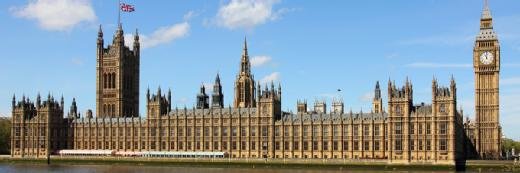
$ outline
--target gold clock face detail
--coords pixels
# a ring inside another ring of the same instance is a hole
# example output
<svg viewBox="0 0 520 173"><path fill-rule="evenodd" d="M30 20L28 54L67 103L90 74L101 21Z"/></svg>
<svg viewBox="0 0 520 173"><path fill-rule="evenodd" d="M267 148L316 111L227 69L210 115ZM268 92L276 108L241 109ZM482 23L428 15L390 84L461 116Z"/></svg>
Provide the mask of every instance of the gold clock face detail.
<svg viewBox="0 0 520 173"><path fill-rule="evenodd" d="M492 63L494 58L493 54L491 52L487 51L483 53L482 53L480 57L481 64L482 63L486 65L488 65Z"/></svg>

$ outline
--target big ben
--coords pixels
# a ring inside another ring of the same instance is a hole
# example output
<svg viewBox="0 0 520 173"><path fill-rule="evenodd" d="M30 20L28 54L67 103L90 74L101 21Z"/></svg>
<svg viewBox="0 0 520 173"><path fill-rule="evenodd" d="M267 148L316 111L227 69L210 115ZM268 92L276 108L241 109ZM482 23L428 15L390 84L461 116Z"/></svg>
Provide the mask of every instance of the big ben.
<svg viewBox="0 0 520 173"><path fill-rule="evenodd" d="M499 159L501 151L500 149L501 141L501 128L499 122L499 84L500 62L500 47L497 35L493 29L492 17L486 0L480 22L480 30L475 43L473 54L473 62L475 77L475 98L476 130L476 149L482 159Z"/></svg>

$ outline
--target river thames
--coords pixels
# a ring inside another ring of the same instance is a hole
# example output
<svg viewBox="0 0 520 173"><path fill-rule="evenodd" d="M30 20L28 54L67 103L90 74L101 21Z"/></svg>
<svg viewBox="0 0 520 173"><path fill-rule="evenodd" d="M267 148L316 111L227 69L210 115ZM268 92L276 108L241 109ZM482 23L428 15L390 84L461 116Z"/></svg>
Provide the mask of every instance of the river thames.
<svg viewBox="0 0 520 173"><path fill-rule="evenodd" d="M38 164L30 164L20 163L14 164L4 163L0 163L0 173L9 173L13 172L30 173L45 173L49 172L56 173L89 173L94 172L117 173L132 173L153 172L188 173L280 173L284 172L299 173L328 173L361 172L365 173L376 172L397 172L395 171L387 170L383 171L371 170L351 170L343 168L326 169L310 168L267 168L265 167L259 168L229 167L201 167L179 166L157 166L123 165L74 165L58 164L54 165ZM451 172L449 171L421 171L414 170L410 171L398 171L401 172Z"/></svg>

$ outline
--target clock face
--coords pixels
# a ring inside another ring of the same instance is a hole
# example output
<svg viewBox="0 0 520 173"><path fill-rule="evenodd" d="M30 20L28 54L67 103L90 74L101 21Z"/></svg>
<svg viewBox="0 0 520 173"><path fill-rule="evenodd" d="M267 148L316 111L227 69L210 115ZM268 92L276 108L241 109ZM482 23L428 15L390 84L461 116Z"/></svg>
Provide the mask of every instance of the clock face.
<svg viewBox="0 0 520 173"><path fill-rule="evenodd" d="M480 60L483 64L488 65L492 63L493 62L493 58L494 58L492 53L488 51L487 51L483 53L482 53L480 57Z"/></svg>

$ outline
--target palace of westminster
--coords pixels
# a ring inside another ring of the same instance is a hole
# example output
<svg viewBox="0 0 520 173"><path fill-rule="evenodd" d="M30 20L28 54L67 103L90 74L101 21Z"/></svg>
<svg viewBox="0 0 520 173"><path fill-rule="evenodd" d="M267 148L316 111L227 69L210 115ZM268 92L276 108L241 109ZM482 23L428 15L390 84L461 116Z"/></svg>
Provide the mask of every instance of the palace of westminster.
<svg viewBox="0 0 520 173"><path fill-rule="evenodd" d="M297 101L297 113L281 111L282 90L280 85L267 84L263 86L255 82L251 69L247 45L244 41L240 65L234 86L233 107L224 107L224 97L219 75L217 73L212 94L207 94L203 85L196 98L196 108L172 108L171 91L146 92L146 118L139 117L140 46L139 35L135 33L132 49L125 45L121 24L114 35L112 44L105 47L103 33L100 27L97 40L96 91L96 118L90 109L83 118L79 115L75 99L64 117L65 105L62 97L60 102L50 95L43 99L38 95L34 102L24 97L20 100L12 99L12 120L11 157L45 157L60 150L172 151L179 152L226 152L231 158L294 158L347 159L384 159L391 163L428 163L453 164L457 161L469 159L499 159L501 154L501 128L499 122L499 93L500 47L497 36L493 29L491 12L485 4L480 21L480 30L474 46L473 58L475 81L475 121L463 120L462 111L457 109L457 85L452 77L448 86L440 86L435 78L431 85L432 104L414 104L412 81L406 80L402 86L388 80L387 91L388 96L387 109L383 109L382 88L378 81L375 86L371 112L346 112L342 101L334 99L328 112L326 102L316 101L311 109L306 101Z"/></svg>

